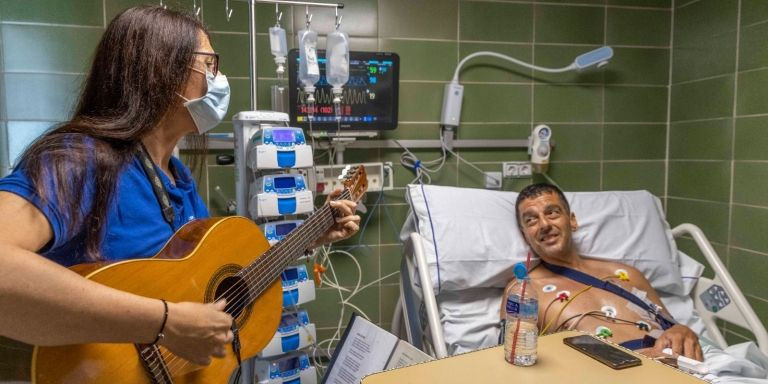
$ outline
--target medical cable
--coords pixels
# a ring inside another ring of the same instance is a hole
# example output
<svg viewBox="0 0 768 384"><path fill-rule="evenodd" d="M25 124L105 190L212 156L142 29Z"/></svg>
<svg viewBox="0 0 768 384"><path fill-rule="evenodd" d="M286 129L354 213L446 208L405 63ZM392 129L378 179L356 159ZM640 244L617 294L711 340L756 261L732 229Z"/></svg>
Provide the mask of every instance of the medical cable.
<svg viewBox="0 0 768 384"><path fill-rule="evenodd" d="M596 314L602 312L598 311L589 311L591 312L587 312L574 315L566 319L561 323L558 325L554 332L558 332L570 321L576 318L580 320L586 315L594 313ZM568 330L572 330L573 328L568 326Z"/></svg>
<svg viewBox="0 0 768 384"><path fill-rule="evenodd" d="M348 306L356 310L365 318L369 320L371 319L366 313L356 306L348 301L350 296L345 298L340 285L331 260L330 255L337 253L339 254L343 254L350 257L356 265L358 273L358 278L354 289L350 294L354 293L359 291L362 277L362 270L359 263L353 255L346 251L338 250L329 251L330 247L322 247L322 253L328 265L328 269L331 273L334 282L326 281L329 286L336 289L339 295L339 302L341 305L339 318L336 329L331 338L318 342L318 348L325 343L328 343L328 349L330 349L332 343L335 341L340 339L341 330L343 323L346 306ZM313 354L313 361L316 356L316 350Z"/></svg>
<svg viewBox="0 0 768 384"><path fill-rule="evenodd" d="M315 365L324 369L324 365L317 361L317 351L324 343L328 342L328 349L330 349L331 344L336 340L340 339L340 335L344 317L345 307L343 304L340 309L340 314L336 329L331 338L318 342L312 354ZM328 264L328 270L330 271L336 286L339 288L338 281L332 261L330 259L329 255L333 253L341 253L348 254L347 252L339 251L329 251L330 247L321 247L321 252ZM361 270L357 261L353 256L352 258L358 268L358 284L355 288L357 291L361 278ZM344 302L344 297L341 290L337 288L337 290L341 304ZM326 349L326 354L330 359L330 354L328 354Z"/></svg>
<svg viewBox="0 0 768 384"><path fill-rule="evenodd" d="M394 272L361 286L362 278L362 269L356 257L349 252L339 249L331 250L331 246L325 247L320 247L320 251L317 260L320 265L327 265L327 269L331 271L331 277L326 274L320 274L321 285L326 284L329 288L336 289L339 295L339 302L341 305L341 310L334 334L329 338L318 342L312 354L314 363L319 367L325 366L317 360L317 353L316 349L322 349L322 346L328 345L326 352L327 357L330 358L328 352L335 341L340 340L344 316L347 307L351 308L370 321L370 317L360 308L350 302L353 297L367 288L384 280L399 274L399 270ZM355 264L357 270L358 278L353 291L340 285L330 256L334 254L343 254L349 257ZM354 248L368 247L360 243L367 229L367 227L373 215L369 215L363 225L359 233L359 239L358 243ZM376 201L369 211L374 212L379 205L383 196L383 191L380 191Z"/></svg>
<svg viewBox="0 0 768 384"><path fill-rule="evenodd" d="M604 320L604 321L615 324L618 322L624 325L629 325L638 326L635 321L628 320L620 318L610 317L599 311L592 311L578 315L578 319L566 329L573 330L582 321L584 317L588 316ZM575 317L571 317L562 323L561 326L565 325L569 321ZM560 327L557 328L560 329Z"/></svg>
<svg viewBox="0 0 768 384"><path fill-rule="evenodd" d="M540 333L540 336L545 335L545 333L552 324L554 322L558 319L567 306L571 304L578 296L592 288L593 287L588 285L568 299L564 305L560 309L555 318L549 321L545 326Z"/></svg>
<svg viewBox="0 0 768 384"><path fill-rule="evenodd" d="M435 173L440 171L444 165L447 157L444 143L440 134L442 154L440 158L426 161L422 161L406 147L402 145L399 141L395 139L394 142L400 146L405 152L401 154L400 159L401 164L407 168L411 169L415 172L416 176L409 184L431 184L431 173ZM435 168L430 167L439 163L439 165Z"/></svg>
<svg viewBox="0 0 768 384"><path fill-rule="evenodd" d="M444 149L448 152L455 156L458 160L462 161L476 170L487 177L497 182L500 187L502 183L502 180L492 176L486 174L485 171L478 167L472 163L466 160L458 154L453 151L445 146L445 143L443 142ZM442 137L441 140L442 142Z"/></svg>
<svg viewBox="0 0 768 384"><path fill-rule="evenodd" d="M542 316L541 323L544 324L546 323L546 318L549 310L553 304L557 301L563 302L564 301L568 300L568 295L564 293L562 293L553 298L550 302L546 307L544 311Z"/></svg>
<svg viewBox="0 0 768 384"><path fill-rule="evenodd" d="M338 335L340 332L341 327L345 310L345 307L342 305L340 309L340 314L335 333L328 339L318 342L312 353L313 361L315 365L320 370L324 370L326 366L319 362L317 358L317 350L321 348L324 343L328 342L329 346L328 349L330 349L330 345ZM328 258L329 267L328 267L335 281L338 282L332 263ZM321 251L326 258L328 257L328 248L322 247ZM341 290L337 289L340 299L343 300L343 295ZM331 357L326 348L326 356L330 359Z"/></svg>
<svg viewBox="0 0 768 384"><path fill-rule="evenodd" d="M376 210L379 206L384 192L383 187L379 192L377 199L373 205L369 210L370 214L368 214L364 222L360 232L359 232L357 245L358 247L362 245L363 236L372 217L373 217Z"/></svg>
<svg viewBox="0 0 768 384"><path fill-rule="evenodd" d="M330 338L321 341L317 343L317 349L328 343L329 350L334 342L340 340L345 311L345 307L349 307L356 311L367 320L371 321L370 317L361 309L350 302L354 296L367 288L376 284L384 280L399 274L399 271L393 272L370 282L364 285L360 286L361 268L353 256L348 252L340 250L335 250L331 251L323 250L326 254L329 272L330 270L334 281L336 282L326 281L330 288L335 288L339 292L340 304L342 304L341 311L335 332ZM333 264L329 256L335 253L345 254L351 257L358 267L358 281L355 287L351 292L339 285ZM313 350L313 360L317 359L317 352ZM343 290L350 293L345 296L341 291Z"/></svg>
<svg viewBox="0 0 768 384"><path fill-rule="evenodd" d="M623 272L618 272L615 274L606 276L601 278L602 281L613 279L618 279L622 281L629 281L629 278L627 273L622 271Z"/></svg>
<svg viewBox="0 0 768 384"><path fill-rule="evenodd" d="M442 155L439 159L435 159L428 161L422 161L406 147L401 144L398 140L394 140L398 145L406 151L400 158L401 164L407 168L413 169L417 176L410 182L413 184L419 181L419 184L431 184L431 176L428 174L438 172L443 166L447 158L446 152L451 154L461 161L468 165L482 174L486 172L474 164L468 161L448 147L445 142L441 130L440 137ZM430 169L424 165L433 165L439 161L440 165L435 169ZM495 181L501 186L502 180L495 177L486 175ZM427 182L423 183L423 178L426 178Z"/></svg>

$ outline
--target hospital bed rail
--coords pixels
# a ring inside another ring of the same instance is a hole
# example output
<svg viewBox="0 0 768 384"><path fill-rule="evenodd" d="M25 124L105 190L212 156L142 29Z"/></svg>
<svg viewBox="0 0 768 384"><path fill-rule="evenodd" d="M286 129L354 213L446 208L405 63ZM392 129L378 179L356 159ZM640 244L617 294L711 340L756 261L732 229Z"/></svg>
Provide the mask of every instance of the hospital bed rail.
<svg viewBox="0 0 768 384"><path fill-rule="evenodd" d="M694 224L684 223L672 229L673 237L678 238L688 234L693 239L708 263L715 273L714 279L700 277L693 291L694 306L706 327L708 334L719 347L724 349L728 345L716 323L716 319L721 319L747 329L753 333L759 349L768 356L768 333L727 269L707 238L701 229ZM730 302L722 308L713 309L707 308L702 299L702 295L707 295L707 291L711 289L717 292L717 287L722 287L725 291Z"/></svg>
<svg viewBox="0 0 768 384"><path fill-rule="evenodd" d="M700 276L692 292L695 310L700 316L705 325L708 337L721 348L729 346L716 323L716 319L721 319L750 330L754 335L759 349L768 356L768 333L701 229L694 224L684 223L672 229L673 236L677 238L687 235L691 236L715 273L714 280ZM439 310L431 283L418 284L422 302L421 313L409 313L408 308L414 308L403 301L409 301L410 295L403 291L411 285L409 270L417 269L419 281L431 282L421 235L413 231L405 243L404 257L401 268L401 292L392 318L391 331L397 335L404 335L412 344L437 358L443 358L448 356ZM730 299L730 303L714 312L703 303L701 296L709 289L716 286L722 287ZM420 317L426 318L426 330L421 329Z"/></svg>

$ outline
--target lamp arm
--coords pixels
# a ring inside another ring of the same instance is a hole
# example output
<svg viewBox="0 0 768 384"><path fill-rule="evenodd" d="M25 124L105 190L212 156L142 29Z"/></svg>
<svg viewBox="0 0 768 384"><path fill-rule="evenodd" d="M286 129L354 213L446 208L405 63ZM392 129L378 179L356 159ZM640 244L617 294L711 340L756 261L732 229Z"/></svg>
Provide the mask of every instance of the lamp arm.
<svg viewBox="0 0 768 384"><path fill-rule="evenodd" d="M575 62L565 67L559 68L548 68L530 64L509 56L495 52L489 51L480 51L470 54L462 59L457 66L453 78L452 82L458 82L459 73L464 64L475 57L488 56L494 57L537 71L551 73L560 73L569 71L576 68Z"/></svg>

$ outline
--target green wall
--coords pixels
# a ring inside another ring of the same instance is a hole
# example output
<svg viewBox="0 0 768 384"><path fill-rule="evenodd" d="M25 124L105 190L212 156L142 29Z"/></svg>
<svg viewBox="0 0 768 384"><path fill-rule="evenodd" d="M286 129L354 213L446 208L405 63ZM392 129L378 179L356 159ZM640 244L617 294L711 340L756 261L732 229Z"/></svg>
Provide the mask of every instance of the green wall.
<svg viewBox="0 0 768 384"><path fill-rule="evenodd" d="M762 281L768 273L768 153L768 102L768 56L765 43L768 38L768 2L761 0L713 0L683 1L677 0L673 11L674 17L669 141L668 216L671 224L693 221L703 229L764 323L768 323L768 294ZM727 330L730 341L741 341L751 335L747 331L728 325ZM696 255L692 239L679 242L682 249Z"/></svg>
<svg viewBox="0 0 768 384"><path fill-rule="evenodd" d="M768 248L759 231L768 225L768 201L765 196L766 155L761 150L768 142L762 125L764 109L758 100L768 76L760 37L767 33L768 10L761 0L699 0L692 2L665 0L559 0L510 2L450 0L346 0L342 29L351 35L353 50L391 50L401 55L400 124L397 130L383 134L384 138L437 139L442 90L461 57L480 49L502 52L539 65L560 67L569 64L575 55L603 45L613 45L616 57L603 71L554 75L538 74L491 59L474 60L460 75L466 91L459 139L524 139L535 124L546 123L552 127L557 147L552 156L551 176L566 190L648 189L666 202L672 224L690 220L704 227L763 319L768 319L768 305L756 285ZM3 57L0 125L28 133L66 119L93 50L106 24L120 9L146 1L130 0L0 0L0 29ZM398 233L407 212L402 189L414 176L399 164L400 150L348 150L344 158L349 162L394 161L396 190L383 194L363 233L341 244L341 249L350 249L363 268L362 285L371 284L350 301L382 326L389 327L398 289L398 276L375 281L398 270L401 252ZM241 1L230 1L234 11L231 21L225 19L224 0L196 0L211 31L213 47L222 55L221 68L229 77L233 93L229 116L248 107L247 5ZM268 87L276 82L265 29L274 23L274 6L258 5L258 45L259 109L269 109ZM213 153L200 188L214 214L224 214L225 200L210 191L219 185L227 196L234 197L233 167L214 165ZM337 291L321 287L317 300L308 306L323 340L334 332L340 309ZM480 188L483 175L451 156L443 171L432 178L435 184ZM502 161L527 160L525 150L460 150L460 155L485 170L500 171ZM354 264L345 255L332 257L343 287L354 288L357 274ZM304 23L304 7L283 8L283 24L291 35ZM333 10L313 9L313 28L325 35L333 24ZM438 157L437 150L414 150L424 161ZM165 1L172 6L191 10L193 0ZM504 181L504 190L517 190L529 181ZM225 122L216 131L231 132L231 123ZM369 195L367 205L373 206L379 195Z"/></svg>

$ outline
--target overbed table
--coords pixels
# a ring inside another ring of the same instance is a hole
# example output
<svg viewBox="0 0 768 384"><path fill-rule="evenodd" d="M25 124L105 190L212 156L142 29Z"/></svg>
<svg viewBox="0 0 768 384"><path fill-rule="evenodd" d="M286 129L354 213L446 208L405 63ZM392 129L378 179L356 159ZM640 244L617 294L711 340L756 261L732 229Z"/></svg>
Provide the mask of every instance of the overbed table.
<svg viewBox="0 0 768 384"><path fill-rule="evenodd" d="M685 373L639 354L634 354L642 359L642 365L616 371L564 344L563 338L582 334L579 332L570 331L547 335L539 338L538 362L533 367L519 367L508 364L503 357L503 347L499 346L394 370L369 375L362 380L362 384L405 383L505 383L618 383L622 384L677 383L681 384L692 383L700 384L705 382Z"/></svg>

